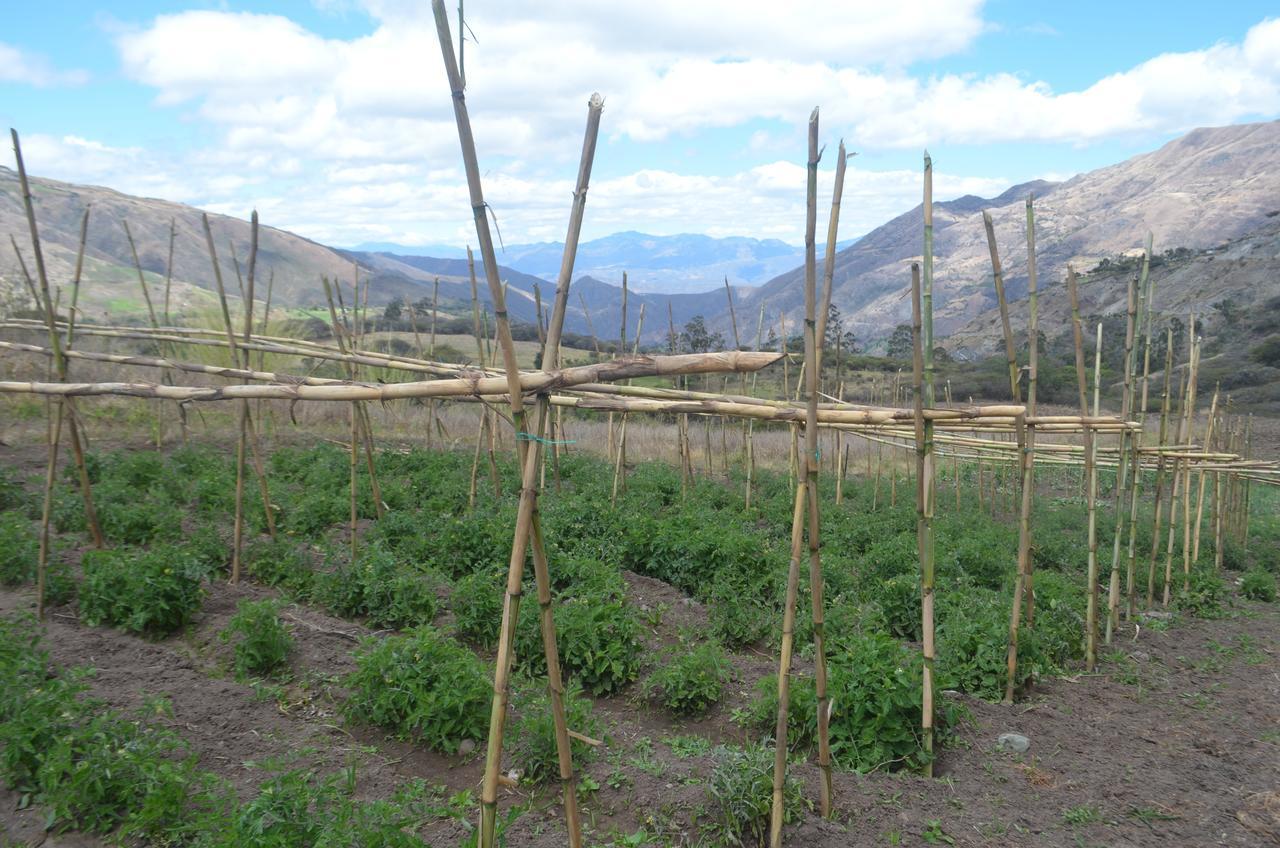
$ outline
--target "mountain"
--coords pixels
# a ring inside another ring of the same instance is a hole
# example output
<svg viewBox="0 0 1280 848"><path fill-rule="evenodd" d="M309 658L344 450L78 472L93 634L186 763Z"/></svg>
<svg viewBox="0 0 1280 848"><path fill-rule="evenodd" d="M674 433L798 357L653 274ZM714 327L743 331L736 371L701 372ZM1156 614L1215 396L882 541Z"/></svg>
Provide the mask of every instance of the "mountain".
<svg viewBox="0 0 1280 848"><path fill-rule="evenodd" d="M1180 247L1153 256L1150 273L1154 287L1155 335L1162 333L1166 318L1176 318L1185 326L1193 312L1206 343L1201 365L1200 390L1206 403L1215 383L1237 403L1274 412L1280 411L1280 212L1272 211L1256 229L1219 245L1195 250ZM1114 363L1123 347L1128 284L1139 268L1140 256L1112 257L1078 277L1080 308L1086 324L1087 359L1092 364L1093 326L1100 319L1104 324L1104 356ZM1039 280L1038 321L1052 349L1072 350L1070 303L1061 274ZM973 359L1004 351L999 309L991 309L970 320L944 340L944 344L957 359ZM1008 304L1013 327L1026 328L1029 303L1024 296ZM1152 361L1152 373L1162 370L1163 361ZM1269 355L1259 352L1270 341ZM1187 349L1181 337L1179 351Z"/></svg>
<svg viewBox="0 0 1280 848"><path fill-rule="evenodd" d="M981 211L993 214L1011 298L1026 291L1025 196L1036 195L1038 267L1045 283L1059 278L1068 260L1082 271L1141 245L1148 229L1154 232L1156 251L1211 248L1257 229L1280 202L1280 121L1196 130L1150 153L1058 183L1040 181L1018 185L991 199L968 196L935 204L935 315L939 337L957 330L995 306ZM733 337L722 281L729 266L742 341L750 342L762 307L770 328L785 310L789 327L798 327L803 303L802 270L792 248L777 241L622 233L582 244L565 328L574 333L590 332L581 299L588 303L591 324L600 338L617 338L621 315L619 281L624 266L635 285L628 307L629 338L644 304L646 343L665 341L669 311L678 328L694 315L704 314L711 330ZM83 208L92 205L85 277L86 315L141 313L142 304L121 219L130 221L154 299L159 302L167 256L170 219L177 223L173 272L176 308L196 310L209 306L213 277L198 210L179 204L37 178L31 182L50 272L55 285L70 278ZM398 298L429 299L438 275L444 312L469 310L470 284L464 260L380 251L340 251L276 228L262 227L258 292L274 272L273 304L322 307L321 275L350 282L356 262L370 282L370 303L379 306ZM837 251L833 300L863 343L873 346L909 317L909 266L922 252L921 208L917 206ZM550 303L560 259L559 245L510 246L500 256L500 275L511 285L510 311L514 319L533 321L535 283ZM231 293L237 290L230 244L242 262L248 253L249 226L244 220L210 215L224 281ZM12 233L29 256L26 226L14 172L0 167L0 239ZM644 281L662 277L670 287L701 274L703 292L647 292ZM778 262L792 266L760 287L740 285L750 270ZM0 281L18 289L16 264L7 250L0 254ZM487 286L481 280L480 297L488 303Z"/></svg>
<svg viewBox="0 0 1280 848"><path fill-rule="evenodd" d="M1085 270L1108 257L1140 248L1149 229L1154 235L1157 253L1170 248L1200 249L1215 246L1257 228L1280 203L1280 121L1195 130L1150 153L1058 183L1036 182L1013 187L994 199L967 197L935 204L935 327L941 337L995 306L989 255L981 214L984 208L992 213L1009 293L1016 298L1026 290L1025 197L1035 194L1038 269L1043 278L1059 277L1068 261ZM910 320L910 263L920 259L923 235L921 206L868 233L836 256L833 299L861 341L874 342ZM754 311L763 302L768 316L784 311L798 319L803 305L803 268L796 268L759 288L743 292L744 307ZM727 314L708 316L711 327L723 330L730 324Z"/></svg>
<svg viewBox="0 0 1280 848"><path fill-rule="evenodd" d="M656 236L629 231L580 243L575 266L580 273L620 285L622 271L628 272L628 287L637 292L678 293L702 292L721 286L727 276L732 284L757 285L802 261L803 250L778 240L736 237L718 238L694 234ZM502 261L514 268L553 281L559 272L564 243L548 242L539 244L509 246L502 254Z"/></svg>
<svg viewBox="0 0 1280 848"><path fill-rule="evenodd" d="M726 276L733 285L759 285L803 261L803 249L778 240L684 234L663 237L629 231L579 243L575 266L576 272L620 286L621 272L628 272L628 287L633 291L671 294L703 292L721 286ZM564 249L561 241L499 246L498 259L502 265L545 280L557 279ZM355 251L392 253L397 255L461 258L466 255L463 249L439 245L415 247L390 243L372 243L356 246ZM840 243L842 248L854 243L855 239Z"/></svg>
<svg viewBox="0 0 1280 848"><path fill-rule="evenodd" d="M375 253L390 253L400 255L414 255L453 259L461 259L466 257L465 249L443 244L431 244L411 246L392 242L365 242L348 249L354 252Z"/></svg>

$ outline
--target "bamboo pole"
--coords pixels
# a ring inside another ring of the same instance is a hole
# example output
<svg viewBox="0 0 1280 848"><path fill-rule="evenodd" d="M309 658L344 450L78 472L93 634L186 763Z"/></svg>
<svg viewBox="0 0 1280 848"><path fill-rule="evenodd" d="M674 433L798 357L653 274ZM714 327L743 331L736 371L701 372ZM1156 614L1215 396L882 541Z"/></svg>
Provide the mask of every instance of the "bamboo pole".
<svg viewBox="0 0 1280 848"><path fill-rule="evenodd" d="M1183 486L1182 496L1186 497L1185 481L1182 462L1174 458L1174 473L1170 495L1170 509L1167 536L1166 540L1164 586L1162 601L1163 607L1169 607L1172 591L1172 564L1179 493L1179 485ZM1181 405L1179 415L1178 441L1182 443L1187 435L1186 411L1188 407L1187 391L1189 387L1189 373L1180 376L1178 393ZM1190 363L1188 359L1188 373Z"/></svg>
<svg viewBox="0 0 1280 848"><path fill-rule="evenodd" d="M1093 463L1097 436L1087 426L1084 431L1085 439L1085 459L1086 499L1088 531L1088 595L1086 617L1086 669L1092 671L1096 663L1097 548L1096 531L1096 471ZM1083 328L1080 313L1077 280L1074 268L1068 263L1066 281L1071 307L1073 341L1074 345L1078 398L1082 417L1089 415L1086 384L1087 380L1083 344ZM1098 339L1095 349L1095 383L1101 346L1101 325L1098 326Z"/></svg>
<svg viewBox="0 0 1280 848"><path fill-rule="evenodd" d="M801 481L796 487L794 503L787 585L784 605L777 689L778 705L775 727L775 745L770 824L770 846L780 848L782 842L781 831L785 815L784 794L787 760L787 740L789 705L789 689L794 637L794 628L798 591L799 569L802 555L805 502L805 482Z"/></svg>
<svg viewBox="0 0 1280 848"><path fill-rule="evenodd" d="M1192 539L1191 528L1191 493L1190 488L1191 480L1190 457L1183 460L1184 487L1183 510L1183 544L1184 592L1190 589L1191 554ZM1190 322L1190 332L1193 340L1191 344L1191 365L1188 380L1188 407L1186 412L1188 441L1193 438L1198 377L1200 358L1200 339L1195 336L1195 317L1193 313Z"/></svg>
<svg viewBox="0 0 1280 848"><path fill-rule="evenodd" d="M1200 543L1202 526L1206 484L1205 470L1201 469L1198 473L1198 494L1193 535L1192 562L1199 562ZM1206 454L1210 452L1213 436L1219 396L1219 385L1215 385L1214 393L1212 397L1204 442L1204 450Z"/></svg>
<svg viewBox="0 0 1280 848"><path fill-rule="evenodd" d="M66 380L66 360L61 355L54 315L54 311L34 209L17 130L10 129L22 195L40 287L37 293L24 266L24 276L35 295L36 307L43 312L52 353L54 369L60 379ZM64 402L46 405L50 418L46 433L47 439L47 463L36 574L37 618L43 621L44 613L46 578L51 545L49 528L51 517L53 484L55 479L64 411ZM82 218L82 230L75 282L77 289L83 257L88 211ZM90 490L84 487L86 514L92 528L97 528ZM87 483L77 435L71 433L77 451L83 483ZM101 532L99 528L95 537L101 547ZM16 240L13 247L17 254Z"/></svg>
<svg viewBox="0 0 1280 848"><path fill-rule="evenodd" d="M821 566L819 477L820 461L817 410L822 351L819 329L825 325L824 317L817 316L818 298L816 275L816 228L817 172L821 152L818 148L818 111L816 107L811 116L808 171L808 208L806 222L806 388L807 392L806 451L808 518L809 577L815 651L815 692L817 700L818 762L820 773L819 813L826 819L832 815L833 781L829 738L830 700L827 688L823 577ZM833 198L830 231L834 233L838 225L839 197L838 192ZM825 286L824 302L829 301L830 284ZM840 156L844 158L844 144L840 143ZM838 165L837 172L842 175L844 169ZM834 251L834 238L830 247Z"/></svg>
<svg viewBox="0 0 1280 848"><path fill-rule="evenodd" d="M1125 452L1131 449L1128 433L1121 433L1119 465L1117 469L1114 497L1114 507L1115 525L1113 537L1113 550L1108 595L1108 612L1105 627L1104 643L1110 646L1115 627L1119 624L1120 568L1121 547L1124 527L1123 515L1128 489L1128 464ZM1130 278L1127 296L1127 315L1124 357L1124 373L1121 417L1128 421L1131 411L1131 386L1133 381L1137 306L1137 276Z"/></svg>
<svg viewBox="0 0 1280 848"><path fill-rule="evenodd" d="M935 495L933 441L933 424L924 416L924 409L933 405L932 316L932 292L926 302L922 295L920 266L912 263L913 368L915 412L917 540L920 565L922 608L922 687L921 734L925 757L925 776L933 776L934 676L935 651L934 636L934 610L935 544L933 526ZM928 286L932 286L932 210L926 212L928 223L925 230L927 241L924 256L929 269ZM931 163L926 173L931 177ZM927 190L931 188L930 180L926 182Z"/></svg>
<svg viewBox="0 0 1280 848"><path fill-rule="evenodd" d="M1089 452L1085 455L1088 466L1087 481L1088 513L1088 572L1089 590L1087 618L1086 668L1091 671L1096 665L1098 628L1097 619L1099 597L1098 588L1099 570L1097 552L1097 522L1096 507L1098 483L1097 464L1097 434L1090 428L1086 433ZM1095 417L1099 414L1101 377L1102 323L1098 322L1095 343L1095 358L1093 384L1093 413Z"/></svg>
<svg viewBox="0 0 1280 848"><path fill-rule="evenodd" d="M1159 547L1162 513L1163 486L1166 470L1166 458L1162 453L1157 460L1155 487L1153 502L1153 520L1152 539L1149 562L1146 604L1148 608L1154 606L1155 586L1155 577ZM1162 446L1167 442L1170 407L1170 393L1172 377L1173 337L1171 325L1166 332L1166 350L1158 441Z"/></svg>
<svg viewBox="0 0 1280 848"><path fill-rule="evenodd" d="M746 490L744 502L744 509L750 509L755 475L754 426L754 419L748 419L745 437L746 467ZM759 351L762 347L764 319L764 304L761 303L758 318L755 349ZM751 390L755 394L758 374L752 373ZM836 500L839 502L839 488Z"/></svg>
<svg viewBox="0 0 1280 848"><path fill-rule="evenodd" d="M176 238L176 218L171 217L170 231L164 290L163 313L166 325L172 325L170 308L171 300L171 289L174 247Z"/></svg>
<svg viewBox="0 0 1280 848"><path fill-rule="evenodd" d="M1138 519L1138 508L1142 490L1143 475L1140 453L1144 439L1149 398L1151 333L1155 279L1150 273L1153 236L1148 232L1144 250L1139 286L1139 317L1142 323L1143 362L1140 395L1137 405L1137 419L1140 426L1133 434L1131 455L1132 469L1130 474L1131 488L1129 501L1128 540L1126 578L1126 620L1131 620L1136 613L1136 543Z"/></svg>
<svg viewBox="0 0 1280 848"><path fill-rule="evenodd" d="M1014 402L1020 402L1020 382L1015 349L1004 288L1003 274L996 241L993 222L990 212L984 210L983 218L993 269L993 280L998 302L1008 367L1011 393Z"/></svg>
<svg viewBox="0 0 1280 848"><path fill-rule="evenodd" d="M536 510L541 436L547 405L545 394L538 399L536 414L537 426L532 441L520 438L527 435L522 387L486 214L478 166L460 74L454 57L447 17L442 0L433 0L433 11L450 86L478 238L498 324L497 329L505 365L517 453L522 465L522 483L500 631L485 774L482 787L481 816L478 844L481 848L493 848L495 841L498 776L509 689L508 678L514 654L513 646L525 558L532 540L551 703L563 789L563 800L571 848L578 848L582 840L569 738L562 701L563 693L551 606L550 583ZM557 298L557 312L552 325L558 339L565 299ZM558 350L547 349L543 357L550 362L558 362Z"/></svg>
<svg viewBox="0 0 1280 848"><path fill-rule="evenodd" d="M1034 470L1035 426L1024 421L1023 426L1019 428L1020 440L1024 444L1022 467L1021 504L1019 523L1018 568L1012 604L1007 662L1007 675L1004 703L1012 703L1015 689L1019 626L1025 597L1027 621L1029 627L1033 625L1034 608L1031 561L1031 517L1034 494ZM1037 283L1035 254L1033 198L1029 195L1026 202L1026 213L1028 252L1028 285L1029 317L1028 332L1029 356L1027 414L1034 417L1036 411L1038 347Z"/></svg>

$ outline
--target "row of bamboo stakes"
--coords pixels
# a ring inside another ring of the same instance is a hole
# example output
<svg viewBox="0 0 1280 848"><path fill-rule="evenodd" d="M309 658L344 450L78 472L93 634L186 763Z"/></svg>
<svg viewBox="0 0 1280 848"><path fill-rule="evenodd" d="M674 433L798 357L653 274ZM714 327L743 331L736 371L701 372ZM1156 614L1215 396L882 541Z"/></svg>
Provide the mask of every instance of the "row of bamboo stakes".
<svg viewBox="0 0 1280 848"><path fill-rule="evenodd" d="M677 355L675 324L669 311L670 356L640 356L643 306L628 357L625 294L617 360L561 368L560 343L603 102L593 94L553 308L544 328L540 292L536 292L542 368L523 372L518 366L488 221L461 78L441 1L433 5L459 133L482 263L494 312L493 336L502 367L495 366L486 315L482 326L474 256L468 251L477 357L474 367L435 362L423 352L414 309L409 306L418 358L367 350L364 341L369 292L356 267L350 311L336 281L323 280L335 345L267 335L271 290L259 332L253 330L259 220L254 212L245 276L232 255L244 306L241 332L234 325L207 216L203 223L224 325L222 331L173 327L169 312L171 269L166 274L162 326L125 223L149 317L149 328L76 327L76 311L88 218L85 211L67 321L60 321L50 290L17 134L12 134L36 265L36 277L22 271L44 321L8 321L0 327L46 331L48 347L0 341L0 348L50 357L48 381L0 381L0 392L40 394L52 403L37 592L42 614L52 487L64 420L75 458L89 529L97 547L106 544L95 515L75 399L80 396L117 395L178 401L183 441L187 440L185 403L237 399L236 505L231 580L239 579L248 463L257 477L269 534L274 535L273 511L251 398L350 402L351 554L357 556L357 468L363 451L378 517L384 512L374 469L374 441L366 401L425 397L429 405L428 439L439 430L435 399L485 400L478 426L470 497L473 504L482 448L497 492L497 413L489 404L507 402L522 479L499 636L478 843L494 846L501 759L525 561L532 553L569 844L583 844L570 740L582 737L566 725L546 550L537 502L545 481L544 444L559 458L562 408L601 410L620 421L608 424L614 499L625 484L627 414L638 412L676 415L682 480L693 476L688 416L704 417L707 465L711 470L711 417L743 419L747 506L752 496L754 421L786 421L791 429L795 498L779 667L770 843L781 845L791 667L800 566L807 553L815 650L821 815L830 815L833 806L818 487L821 429L833 429L837 505L848 465L844 434L865 438L868 447L914 449L923 633L921 740L931 774L934 701L934 538L938 459L949 455L958 503L961 459L977 461L981 499L984 463L992 463L990 504L1005 481L995 470L1016 463L1019 529L1016 581L1010 616L1006 701L1013 701L1019 628L1034 626L1034 591L1030 552L1035 463L1084 467L1082 484L1088 509L1087 667L1096 663L1099 572L1096 508L1099 467L1115 467L1113 551L1104 638L1109 643L1121 614L1120 562L1126 553L1125 617L1136 615L1136 525L1143 472L1155 471L1153 544L1148 564L1146 604L1152 606L1166 476L1171 470L1162 603L1170 603L1177 504L1182 510L1184 586L1198 555L1210 475L1216 564L1221 567L1224 538L1247 540L1250 483L1277 481L1277 465L1248 460L1251 431L1239 418L1221 423L1216 389L1201 447L1193 436L1200 346L1192 316L1188 362L1174 391L1172 335L1167 336L1159 438L1144 446L1154 300L1148 237L1141 274L1129 286L1121 416L1100 415L1101 326L1096 327L1092 409L1088 403L1083 338L1075 271L1068 267L1080 415L1036 415L1038 326L1033 200L1027 199L1029 346L1025 404L993 224L984 213L1014 403L956 408L946 385L946 407L936 407L933 323L932 162L925 153L923 258L912 266L913 409L902 410L896 378L890 407L848 404L841 381L833 398L820 392L822 347L830 302L846 153L840 144L828 231L821 299L816 274L818 111L810 115L806 206L804 356L793 400L752 398L757 370L782 359L784 387L789 385L787 356L758 352L765 320L761 307L754 351L742 351L732 291L726 280L735 351ZM73 383L67 365L74 359L162 369L160 383ZM631 377L740 373L739 394L702 392L628 385ZM163 356L118 355L73 349L74 334L159 342ZM339 363L345 380L265 371L267 353ZM180 345L226 346L232 367L179 361ZM169 377L174 372L205 374L240 382L212 387L179 387ZM365 369L407 372L432 378L390 383L368 381ZM1037 443L1036 433L1083 434L1084 445ZM1168 443L1173 396L1181 400L1173 444ZM433 297L430 356L435 352L438 279ZM1098 445L1100 433L1119 436L1117 449ZM897 469L891 475L890 502L896 501ZM780 318L779 337L786 341L786 316ZM1192 487L1199 488L1192 522ZM531 415L524 396L535 397Z"/></svg>

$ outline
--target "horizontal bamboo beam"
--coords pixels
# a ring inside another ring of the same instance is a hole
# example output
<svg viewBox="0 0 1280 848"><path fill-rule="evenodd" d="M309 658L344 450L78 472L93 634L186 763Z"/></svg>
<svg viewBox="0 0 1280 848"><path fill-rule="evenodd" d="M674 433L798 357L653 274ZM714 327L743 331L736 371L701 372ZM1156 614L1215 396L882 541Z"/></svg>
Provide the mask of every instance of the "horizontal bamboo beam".
<svg viewBox="0 0 1280 848"><path fill-rule="evenodd" d="M118 395L191 401L212 401L236 398L253 398L320 401L387 400L415 397L450 397L505 394L508 386L506 378L485 376L477 370L472 377L386 384L351 383L336 385L237 385L193 388L142 383L48 383L24 381L0 381L0 393L27 393L58 396ZM529 372L518 375L522 392L543 392L584 383L647 377L708 373L734 373L755 371L777 361L781 353L734 352L633 357L563 369L556 372Z"/></svg>

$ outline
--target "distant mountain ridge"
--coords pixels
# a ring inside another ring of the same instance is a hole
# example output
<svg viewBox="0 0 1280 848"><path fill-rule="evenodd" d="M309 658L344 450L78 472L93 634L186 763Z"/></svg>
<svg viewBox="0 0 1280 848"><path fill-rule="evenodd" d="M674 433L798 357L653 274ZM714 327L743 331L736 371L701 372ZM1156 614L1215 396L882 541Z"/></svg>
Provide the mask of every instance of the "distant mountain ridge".
<svg viewBox="0 0 1280 848"><path fill-rule="evenodd" d="M580 242L575 264L576 272L620 285L621 272L628 272L628 287L634 291L667 294L698 293L722 286L725 277L734 285L759 285L803 262L803 249L780 240L683 234L660 236L626 230L596 239ZM562 241L499 246L498 259L504 266L553 282L558 276L564 248ZM457 259L465 256L465 249L439 245L414 246L391 243L368 243L357 246L354 251ZM841 249L855 242L856 238L840 243Z"/></svg>
<svg viewBox="0 0 1280 848"><path fill-rule="evenodd" d="M1195 130L1153 152L1058 183L1038 181L1017 185L991 199L967 196L935 204L935 324L943 337L994 306L989 255L980 212L992 211L1010 296L1021 297L1026 285L1025 197L1036 195L1038 261L1042 280L1058 279L1068 260L1085 271L1104 258L1139 249L1148 230L1155 233L1156 250L1212 247L1254 230L1280 205L1280 121ZM710 328L732 337L723 277L730 279L744 344L749 342L762 305L770 328L785 311L790 326L797 327L803 303L801 262L790 245L770 240L621 233L581 244L565 327L572 332L589 332L582 302L589 304L591 325L600 338L618 338L621 315L620 276L625 267L633 289L628 306L629 338L644 304L646 342L666 340L669 310L677 328L694 315L705 315ZM141 309L137 280L121 220L129 220L154 300L159 301L166 266L170 220L177 226L173 268L175 308L192 310L210 306L213 274L198 210L178 203L129 196L110 189L31 179L51 279L56 286L70 279L82 211L92 205L83 297L87 315L95 319ZM438 275L445 309L469 309L470 283L464 261L455 257L427 257L384 251L340 250L264 225L259 260L259 298L274 274L273 303L294 306L322 306L321 275L350 284L356 263L371 282L370 303L380 306L396 298L429 299ZM922 253L922 214L919 205L837 250L833 299L860 340L874 348L897 324L909 321L909 267ZM546 305L552 298L562 248L553 243L510 247L499 255L500 274L511 286L510 313L518 320L534 321L534 285L540 286ZM229 216L210 215L222 275L230 293L237 290L232 248L241 263L248 255L249 224ZM15 172L0 166L0 238L12 233L24 251L30 251ZM645 292L647 275L658 275L677 289L696 277L698 291ZM784 269L758 288L741 282L774 262ZM0 275L19 287L16 264L7 250L0 254ZM487 286L482 276L478 294L488 304Z"/></svg>

